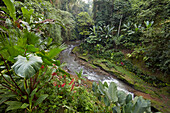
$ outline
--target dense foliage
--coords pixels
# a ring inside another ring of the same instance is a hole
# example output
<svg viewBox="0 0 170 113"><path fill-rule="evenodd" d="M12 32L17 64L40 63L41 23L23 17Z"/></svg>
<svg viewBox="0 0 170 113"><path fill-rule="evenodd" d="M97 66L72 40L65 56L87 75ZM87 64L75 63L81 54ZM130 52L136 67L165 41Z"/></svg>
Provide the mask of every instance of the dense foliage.
<svg viewBox="0 0 170 113"><path fill-rule="evenodd" d="M87 37L88 35L89 37L90 32L89 34L89 29L93 24L93 20L92 20L87 12L82 12L78 14L77 17L77 28L81 38L82 36L83 38L83 39Z"/></svg>
<svg viewBox="0 0 170 113"><path fill-rule="evenodd" d="M169 47L170 43L168 39L169 37L169 28L168 30L169 22L169 4L168 0L159 1L159 0L145 1L133 0L94 0L93 5L94 5L93 10L93 15L95 22L95 26L92 27L91 31L91 35L87 39L85 44L83 44L85 48L89 46L94 47L89 51L99 51L96 53L101 53L106 51L112 48L118 48L121 44L121 49L129 49L134 52L127 57L136 58L145 62L146 66L150 68L155 72L159 71L163 72L165 76L168 76L170 67L169 62ZM107 31L105 30L103 35L103 31L107 27ZM105 35L109 33L109 36ZM108 30L111 29L111 31Z"/></svg>
<svg viewBox="0 0 170 113"><path fill-rule="evenodd" d="M132 100L132 95L127 95L122 91L118 91L116 85L113 83L108 84L99 82L99 84L93 83L92 89L84 84L85 80L82 76L82 71L76 73L78 78L75 78L66 72L62 68L63 65L57 59L60 52L66 48L62 42L70 40L83 39L83 43L81 45L82 52L88 52L96 57L107 59L103 61L110 68L115 66L114 64L119 65L134 73L148 83L156 87L165 87L167 84L159 80L155 77L151 77L133 65L131 61L126 59L137 59L145 63L149 67L154 70L163 72L165 76L168 76L170 67L169 58L170 54L169 29L169 17L167 16L169 9L169 4L168 0L159 1L159 0L102 0L94 0L93 5L93 15L94 21L92 18L92 2L86 3L81 0L20 0L16 1L12 0L2 0L0 3L0 59L0 112L9 112L13 113L18 112L88 112L104 112L125 113L129 112L136 113L140 113L144 112L151 113L151 104L149 100L146 100L141 97L136 97ZM121 52L121 49L127 49L133 51L125 56L125 54Z"/></svg>

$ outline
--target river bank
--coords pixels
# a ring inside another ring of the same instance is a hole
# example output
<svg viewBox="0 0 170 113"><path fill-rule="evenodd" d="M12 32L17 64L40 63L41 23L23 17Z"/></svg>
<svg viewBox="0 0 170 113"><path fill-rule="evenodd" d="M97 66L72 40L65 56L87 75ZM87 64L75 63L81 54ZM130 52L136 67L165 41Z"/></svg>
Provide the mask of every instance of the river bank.
<svg viewBox="0 0 170 113"><path fill-rule="evenodd" d="M138 96L142 96L146 99L149 99L152 103L152 105L155 109L156 112L158 110L164 113L168 113L170 112L169 99L169 94L168 92L169 86L164 87L160 88L158 88L151 86L137 76L133 73L128 71L120 66L119 66L115 64L114 67L115 68L108 68L106 64L102 62L102 59L96 58L91 59L88 54L81 54L78 47L75 47L72 51L72 53L76 55L78 62L85 66L89 67L95 71L99 73L104 73L110 75L111 75L122 81L131 87L127 89L129 90L129 91L134 93L134 95Z"/></svg>

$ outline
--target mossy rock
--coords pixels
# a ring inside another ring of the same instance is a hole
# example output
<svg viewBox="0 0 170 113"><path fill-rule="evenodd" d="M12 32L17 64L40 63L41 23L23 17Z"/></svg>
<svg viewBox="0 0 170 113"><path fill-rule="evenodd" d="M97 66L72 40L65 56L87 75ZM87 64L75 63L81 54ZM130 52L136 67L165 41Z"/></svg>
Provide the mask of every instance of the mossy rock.
<svg viewBox="0 0 170 113"><path fill-rule="evenodd" d="M93 61L93 64L99 67L103 70L115 76L119 79L129 84L130 85L134 84L132 83L134 82L128 82L130 81L126 80L126 76L125 76L120 72L113 68L111 68L111 69L106 66L106 65L102 63L98 63L97 61Z"/></svg>
<svg viewBox="0 0 170 113"><path fill-rule="evenodd" d="M164 107L163 102L156 101L154 100L150 100L152 104L153 107L160 111L162 111L162 113L170 113L170 109Z"/></svg>
<svg viewBox="0 0 170 113"><path fill-rule="evenodd" d="M100 62L102 61L99 60L95 60L97 61L93 61L93 63L94 65L99 67L105 71L107 71L105 72L109 71L109 68L104 64Z"/></svg>
<svg viewBox="0 0 170 113"><path fill-rule="evenodd" d="M91 64L89 64L90 67L96 69L97 67L95 65Z"/></svg>
<svg viewBox="0 0 170 113"><path fill-rule="evenodd" d="M77 46L72 49L72 53L77 54L75 53L79 52L80 48L78 48Z"/></svg>
<svg viewBox="0 0 170 113"><path fill-rule="evenodd" d="M88 53L88 51L86 51L81 55L86 56Z"/></svg>
<svg viewBox="0 0 170 113"><path fill-rule="evenodd" d="M80 55L77 56L77 57L84 61L88 62L88 58Z"/></svg>

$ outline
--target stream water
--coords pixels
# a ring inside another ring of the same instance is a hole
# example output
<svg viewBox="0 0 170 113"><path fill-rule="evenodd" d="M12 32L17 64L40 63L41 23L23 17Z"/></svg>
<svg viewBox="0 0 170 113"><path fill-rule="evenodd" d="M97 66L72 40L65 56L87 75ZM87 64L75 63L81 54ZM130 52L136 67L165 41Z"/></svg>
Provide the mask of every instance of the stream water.
<svg viewBox="0 0 170 113"><path fill-rule="evenodd" d="M60 56L59 58L62 63L66 63L67 64L64 68L70 72L68 73L75 74L75 72L80 72L81 68L83 71L82 73L85 75L87 75L87 79L95 81L102 81L103 83L106 82L109 84L109 83L113 82L117 84L117 88L118 90L122 90L126 93L128 94L132 94L133 97L134 95L134 94L128 91L129 87L127 85L120 81L115 78L113 77L115 76L109 75L110 76L102 74L95 72L95 70L93 70L80 64L79 62L75 60L76 58L75 56L71 54L72 49L77 45L70 45L72 44L68 45L68 48L61 52Z"/></svg>

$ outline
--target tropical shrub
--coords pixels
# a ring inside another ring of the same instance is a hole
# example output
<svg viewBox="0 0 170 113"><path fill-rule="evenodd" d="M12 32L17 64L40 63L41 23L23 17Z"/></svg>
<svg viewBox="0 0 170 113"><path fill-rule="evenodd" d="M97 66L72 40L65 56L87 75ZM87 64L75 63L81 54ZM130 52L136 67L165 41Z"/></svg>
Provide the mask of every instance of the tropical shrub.
<svg viewBox="0 0 170 113"><path fill-rule="evenodd" d="M0 75L1 80L0 84L1 92L1 103L8 105L6 108L6 111L13 110L14 112L19 110L25 109L31 112L35 109L38 104L39 104L48 97L48 94L41 93L41 96L39 92L53 77L51 74L54 71L59 71L60 62L52 59L64 49L64 48L59 47L52 49L48 52L46 52L40 48L41 43L40 42L41 37L35 34L36 33L32 30L36 27L31 27L31 17L34 10L28 10L23 7L21 8L23 15L23 20L17 20L14 4L9 0L4 0L4 4L8 7L3 9L8 15L6 23L7 25L2 26L0 38L1 42L0 48L1 47L0 53L1 57L1 66L2 66ZM51 69L46 66L52 66L52 64L58 65L57 70ZM47 74L51 75L43 81L40 80ZM49 46L53 40L50 41L48 40L46 45ZM49 23L51 20L46 20L45 22ZM43 21L35 24L43 24ZM11 34L11 30L15 32L15 34ZM47 68L44 70L42 70L43 67ZM17 61L15 63L14 57ZM49 47L45 47L46 50ZM5 28L8 27L9 29Z"/></svg>
<svg viewBox="0 0 170 113"><path fill-rule="evenodd" d="M146 60L146 64L149 68L150 66L152 70L157 71L158 71L158 70L163 72L164 74L164 76L168 76L170 74L169 71L170 67L169 62L169 56L170 52L169 48L170 48L169 46L170 42L168 39L170 34L169 35L168 29L167 29L169 25L169 21L165 21L165 22L161 24L160 28L157 28L153 29L151 33L155 35L153 35L148 37L148 39L152 40L151 43L146 50L146 56L148 59Z"/></svg>
<svg viewBox="0 0 170 113"><path fill-rule="evenodd" d="M121 62L124 57L124 55L121 51L119 52L115 52L111 53L111 57L110 57L113 61L117 62Z"/></svg>
<svg viewBox="0 0 170 113"><path fill-rule="evenodd" d="M118 113L122 112L127 113L127 112L136 113L144 113L142 112L152 113L151 110L151 104L149 100L146 100L141 97L136 97L133 99L132 100L132 95L130 94L127 95L125 92L117 90L115 83L111 82L109 86L106 82L103 85L100 81L98 86L94 81L92 88L92 89L94 93L98 98L101 101L105 104L105 111L109 112Z"/></svg>
<svg viewBox="0 0 170 113"><path fill-rule="evenodd" d="M37 111L55 112L55 111L60 112L95 112L97 108L100 109L95 103L96 101L97 103L96 98L91 92L87 91L85 84L82 84L82 83L81 79L70 78L71 77L64 75L66 74L58 73L53 73L54 77L50 84L46 85L43 91L42 89L41 92L43 93L47 92L46 93L50 94L47 98L47 100L42 103L38 108L36 111L39 112ZM81 78L81 75L82 71L76 74ZM49 88L50 86L50 90Z"/></svg>
<svg viewBox="0 0 170 113"><path fill-rule="evenodd" d="M47 55L42 56L42 54L41 54L42 58L34 55L32 54L27 54L26 58L20 55L16 58L18 60L17 61L12 67L8 65L2 55L1 56L2 59L4 63L2 64L6 66L5 67L1 72L1 90L2 88L1 95L1 99L3 100L1 104L4 102L5 102L5 104L9 105L6 111L13 110L22 109L26 109L30 112L39 104L48 97L48 94L43 94L42 92L40 96L39 90L41 90L53 77L51 72L58 71L60 70L52 69L47 69L49 68L45 65L44 67L42 64L44 59L45 60L47 57L49 59L54 57L60 50L58 52L51 54L50 55L51 52ZM52 76L48 76L46 80L42 81L41 81L42 79L46 74L50 74ZM51 60L51 63L53 62L54 63L59 65L58 61ZM47 68L45 69L43 71L43 68ZM14 96L9 96L9 95L13 95ZM49 63L50 61L48 61L48 65ZM10 70L14 69L13 70L13 71Z"/></svg>

